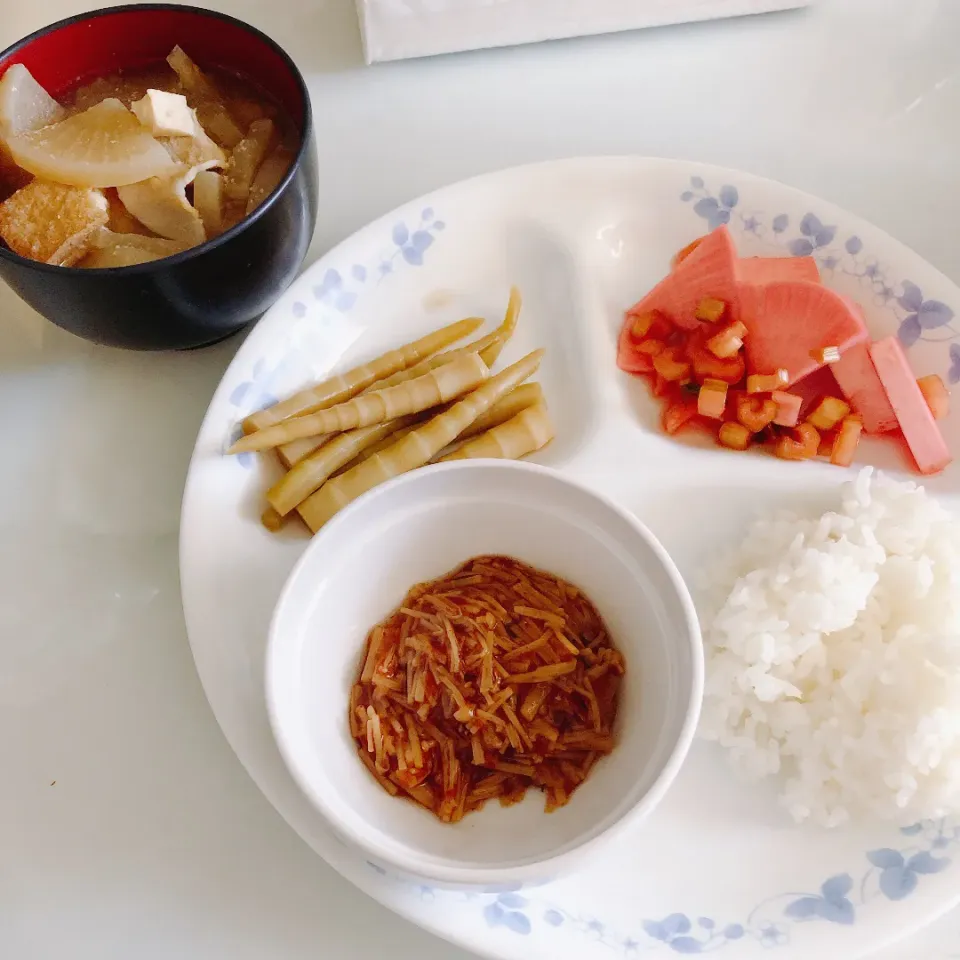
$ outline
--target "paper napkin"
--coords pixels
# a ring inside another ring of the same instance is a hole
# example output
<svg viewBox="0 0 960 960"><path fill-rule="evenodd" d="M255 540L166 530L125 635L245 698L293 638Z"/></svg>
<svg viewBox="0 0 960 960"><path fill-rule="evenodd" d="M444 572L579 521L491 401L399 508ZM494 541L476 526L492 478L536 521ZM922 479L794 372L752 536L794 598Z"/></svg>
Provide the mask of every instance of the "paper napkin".
<svg viewBox="0 0 960 960"><path fill-rule="evenodd" d="M357 0L366 59L368 63L633 29L644 27L751 14L806 6L812 0Z"/></svg>

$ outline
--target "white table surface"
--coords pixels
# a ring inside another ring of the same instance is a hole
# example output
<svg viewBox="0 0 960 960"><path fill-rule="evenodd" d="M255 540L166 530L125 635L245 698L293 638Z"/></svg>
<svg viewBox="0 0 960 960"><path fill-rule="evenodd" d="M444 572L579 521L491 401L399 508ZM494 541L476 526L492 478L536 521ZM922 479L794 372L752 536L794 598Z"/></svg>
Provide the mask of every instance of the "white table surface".
<svg viewBox="0 0 960 960"><path fill-rule="evenodd" d="M0 287L0 404L9 436L0 453L0 955L8 960L302 960L389 957L393 960L465 960L468 955L410 926L347 885L299 840L258 792L225 742L203 697L186 640L177 579L178 512L184 476L200 416L239 339L199 352L157 356L92 347L47 324ZM506 165L577 154L632 153L686 157L744 168L806 189L872 219L960 281L960 163L960 3L955 0L823 0L811 11L363 68L352 0L207 0L269 32L290 51L308 76L316 112L321 170L321 216L312 257L397 203L443 184ZM50 21L96 6L76 0L0 0L0 48ZM886 960L960 958L960 913L883 955Z"/></svg>

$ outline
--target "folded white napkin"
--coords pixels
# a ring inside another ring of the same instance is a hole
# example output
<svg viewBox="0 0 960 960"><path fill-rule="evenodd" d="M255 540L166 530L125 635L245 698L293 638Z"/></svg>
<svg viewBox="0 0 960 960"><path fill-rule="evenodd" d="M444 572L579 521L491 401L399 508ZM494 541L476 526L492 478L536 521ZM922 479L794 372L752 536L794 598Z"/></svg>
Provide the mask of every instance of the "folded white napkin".
<svg viewBox="0 0 960 960"><path fill-rule="evenodd" d="M357 0L367 63L624 30L642 27L743 15L805 6L812 0Z"/></svg>

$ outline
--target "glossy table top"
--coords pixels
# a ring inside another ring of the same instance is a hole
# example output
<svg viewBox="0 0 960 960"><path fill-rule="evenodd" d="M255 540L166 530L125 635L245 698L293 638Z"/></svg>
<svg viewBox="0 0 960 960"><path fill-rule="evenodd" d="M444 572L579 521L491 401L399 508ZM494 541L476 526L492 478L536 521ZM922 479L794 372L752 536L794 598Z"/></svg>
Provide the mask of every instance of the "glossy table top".
<svg viewBox="0 0 960 960"><path fill-rule="evenodd" d="M204 699L190 656L180 607L177 561L179 502L193 440L207 402L239 339L186 355L142 355L91 346L53 328L0 287L0 398L11 432L0 470L0 682L0 955L15 960L102 960L390 957L394 960L459 960L468 956L399 920L346 884L302 843L261 796L228 748ZM580 154L635 153L692 158L751 170L818 194L876 222L960 281L960 196L956 157L960 142L960 5L950 0L824 0L808 11L364 68L352 0L208 0L269 32L290 51L307 75L315 105L321 169L321 217L312 256L402 201L448 182L515 163ZM55 19L95 6L72 0L30 0L0 16L0 47ZM960 956L960 914L956 913L883 955L886 960Z"/></svg>

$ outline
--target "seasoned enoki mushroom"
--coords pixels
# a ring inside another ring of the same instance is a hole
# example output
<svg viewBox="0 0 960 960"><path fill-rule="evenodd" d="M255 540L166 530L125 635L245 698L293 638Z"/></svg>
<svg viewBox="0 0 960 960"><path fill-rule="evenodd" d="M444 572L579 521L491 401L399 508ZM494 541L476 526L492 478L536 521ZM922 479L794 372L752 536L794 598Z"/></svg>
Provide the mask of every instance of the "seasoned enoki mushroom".
<svg viewBox="0 0 960 960"><path fill-rule="evenodd" d="M440 578L411 588L398 610L370 631L359 674L349 699L349 724L361 760L387 792L411 798L445 822L456 822L494 798L505 806L522 800L530 786L544 790L547 813L566 804L602 756L614 750L619 689L626 666L595 607L578 587L508 556L477 557Z"/></svg>

